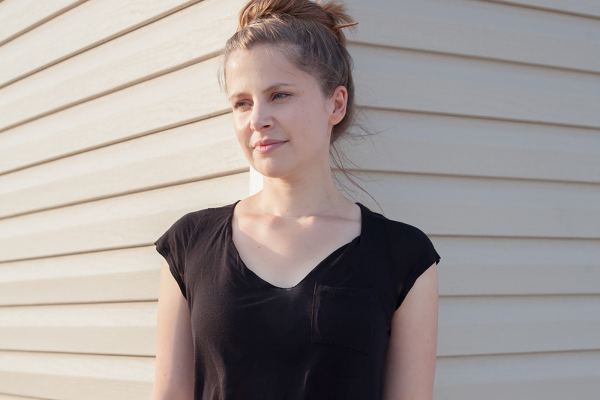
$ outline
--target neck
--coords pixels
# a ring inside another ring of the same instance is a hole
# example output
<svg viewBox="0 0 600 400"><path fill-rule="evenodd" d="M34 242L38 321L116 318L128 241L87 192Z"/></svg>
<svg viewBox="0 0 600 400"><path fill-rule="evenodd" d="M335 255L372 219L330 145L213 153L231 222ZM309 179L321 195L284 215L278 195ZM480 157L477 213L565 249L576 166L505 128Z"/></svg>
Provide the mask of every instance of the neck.
<svg viewBox="0 0 600 400"><path fill-rule="evenodd" d="M303 168L302 174L281 178L264 177L264 185L262 190L255 195L255 203L257 207L267 214L284 217L299 217L304 216L326 214L335 209L339 209L351 201L344 197L337 188L334 182L329 164L325 166L314 165L314 168Z"/></svg>

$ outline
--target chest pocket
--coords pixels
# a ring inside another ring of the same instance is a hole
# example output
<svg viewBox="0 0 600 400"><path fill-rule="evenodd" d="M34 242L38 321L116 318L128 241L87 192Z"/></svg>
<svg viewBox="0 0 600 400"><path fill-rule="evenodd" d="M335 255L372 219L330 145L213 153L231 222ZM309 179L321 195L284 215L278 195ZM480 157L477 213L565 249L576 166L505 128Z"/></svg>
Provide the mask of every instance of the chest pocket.
<svg viewBox="0 0 600 400"><path fill-rule="evenodd" d="M375 297L375 289L369 288L333 287L322 284L316 282L313 297L313 302L311 322L311 343L335 344L348 347L368 355L373 333Z"/></svg>

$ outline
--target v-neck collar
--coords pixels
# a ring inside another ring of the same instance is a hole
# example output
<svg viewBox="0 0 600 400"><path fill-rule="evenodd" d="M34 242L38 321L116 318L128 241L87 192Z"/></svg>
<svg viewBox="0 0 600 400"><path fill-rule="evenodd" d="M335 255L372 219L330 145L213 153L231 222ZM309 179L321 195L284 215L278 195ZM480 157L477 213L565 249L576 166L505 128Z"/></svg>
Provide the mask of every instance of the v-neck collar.
<svg viewBox="0 0 600 400"><path fill-rule="evenodd" d="M238 200L229 206L230 210L227 216L227 220L225 232L227 241L230 246L238 268L241 268L245 274L249 276L263 286L274 289L289 291L301 286L313 276L317 272L332 259L345 252L351 246L357 247L361 240L364 240L365 231L368 209L359 202L354 202L359 206L361 213L361 225L360 234L350 241L339 247L324 258L307 273L304 278L292 287L279 287L265 280L259 276L252 270L248 268L242 259L233 240L233 218L235 206L242 200Z"/></svg>

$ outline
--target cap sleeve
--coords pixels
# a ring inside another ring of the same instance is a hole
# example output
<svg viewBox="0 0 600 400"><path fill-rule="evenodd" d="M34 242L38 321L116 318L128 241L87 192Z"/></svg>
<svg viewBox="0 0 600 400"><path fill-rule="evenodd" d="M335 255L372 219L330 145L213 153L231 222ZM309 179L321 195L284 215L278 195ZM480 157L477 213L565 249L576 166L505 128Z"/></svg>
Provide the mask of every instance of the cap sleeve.
<svg viewBox="0 0 600 400"><path fill-rule="evenodd" d="M419 229L413 227L412 231L407 241L410 256L404 259L406 263L403 273L399 274L398 293L396 305L396 309L399 307L418 278L431 266L435 263L438 264L441 258L435 249L433 244L427 235Z"/></svg>
<svg viewBox="0 0 600 400"><path fill-rule="evenodd" d="M154 244L158 253L162 255L167 262L171 273L178 284L183 295L187 300L185 280L185 266L187 246L191 236L192 228L190 221L189 214L186 214L174 223Z"/></svg>

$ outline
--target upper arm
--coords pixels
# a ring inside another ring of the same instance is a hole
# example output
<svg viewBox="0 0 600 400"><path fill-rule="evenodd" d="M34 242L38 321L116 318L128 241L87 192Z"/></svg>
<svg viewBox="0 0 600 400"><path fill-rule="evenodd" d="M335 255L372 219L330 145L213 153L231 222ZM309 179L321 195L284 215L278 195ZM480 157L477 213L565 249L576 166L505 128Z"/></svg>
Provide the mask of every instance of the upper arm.
<svg viewBox="0 0 600 400"><path fill-rule="evenodd" d="M165 399L174 400L183 399L188 400L193 398L194 359L193 344L188 304L170 271L167 262L163 260L161 268L158 307L156 354L155 377L152 400L161 400Z"/></svg>
<svg viewBox="0 0 600 400"><path fill-rule="evenodd" d="M434 381L437 346L438 314L438 288L436 264L434 262L417 280L398 309L394 313L391 323L391 336L388 345L385 368L383 400L431 400L433 395L433 385Z"/></svg>

